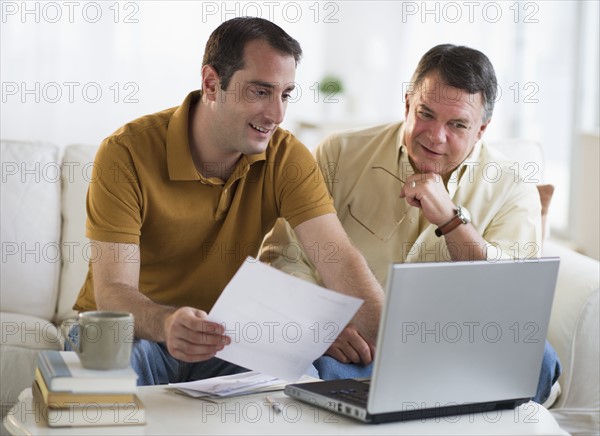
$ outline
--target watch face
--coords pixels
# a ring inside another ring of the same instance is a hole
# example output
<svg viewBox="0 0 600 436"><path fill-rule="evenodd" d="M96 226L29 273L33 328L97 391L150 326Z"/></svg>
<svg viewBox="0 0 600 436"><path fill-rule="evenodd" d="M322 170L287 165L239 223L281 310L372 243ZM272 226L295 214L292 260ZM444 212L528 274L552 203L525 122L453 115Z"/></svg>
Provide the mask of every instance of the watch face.
<svg viewBox="0 0 600 436"><path fill-rule="evenodd" d="M459 217L464 224L471 222L471 217L470 213L465 207L461 206L457 206L457 213Z"/></svg>

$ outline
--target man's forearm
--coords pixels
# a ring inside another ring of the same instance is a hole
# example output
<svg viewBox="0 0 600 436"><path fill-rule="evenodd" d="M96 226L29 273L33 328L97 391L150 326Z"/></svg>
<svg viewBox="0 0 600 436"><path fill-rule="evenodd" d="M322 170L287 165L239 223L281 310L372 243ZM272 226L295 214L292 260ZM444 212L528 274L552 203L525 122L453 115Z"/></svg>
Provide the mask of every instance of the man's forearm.
<svg viewBox="0 0 600 436"><path fill-rule="evenodd" d="M123 284L112 284L106 286L100 291L96 289L96 305L99 310L123 311L132 313L134 317L135 329L135 336L139 338L146 339L156 342L165 342L165 321L168 316L176 310L176 308L155 303L136 289Z"/></svg>
<svg viewBox="0 0 600 436"><path fill-rule="evenodd" d="M453 261L464 261L487 260L487 243L471 224L465 225L461 225L449 233L444 236L448 251Z"/></svg>

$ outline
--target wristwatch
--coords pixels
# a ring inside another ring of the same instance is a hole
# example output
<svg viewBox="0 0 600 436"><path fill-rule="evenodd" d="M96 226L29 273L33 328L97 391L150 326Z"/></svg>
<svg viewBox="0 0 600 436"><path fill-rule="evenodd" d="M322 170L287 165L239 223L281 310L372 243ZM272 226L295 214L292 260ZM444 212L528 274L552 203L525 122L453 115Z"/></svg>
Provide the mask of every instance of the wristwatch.
<svg viewBox="0 0 600 436"><path fill-rule="evenodd" d="M450 232L456 228L461 224L466 224L471 222L471 216L469 212L465 207L458 205L455 210L456 214L450 221L443 225L437 228L435 231L436 236L440 237Z"/></svg>

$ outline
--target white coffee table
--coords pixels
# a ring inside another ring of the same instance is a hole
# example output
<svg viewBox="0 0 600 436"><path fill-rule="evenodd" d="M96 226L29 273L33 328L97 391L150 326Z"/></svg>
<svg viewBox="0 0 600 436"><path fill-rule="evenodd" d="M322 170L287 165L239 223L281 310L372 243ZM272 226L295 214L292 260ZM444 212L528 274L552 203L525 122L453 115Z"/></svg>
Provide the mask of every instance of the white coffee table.
<svg viewBox="0 0 600 436"><path fill-rule="evenodd" d="M62 435L149 434L156 435L160 434L261 435L325 434L414 435L434 434L479 435L483 434L524 435L528 434L567 435L559 426L548 410L535 403L527 403L514 410L475 414L384 424L365 424L346 418L287 397L282 391L271 393L272 400L280 403L282 410L278 413L266 402L264 394L236 397L217 403L191 398L176 393L166 386L140 387L138 394L146 408L146 424L141 426L56 428L48 428L32 405L31 388L22 392L17 403L7 415L4 425L11 434Z"/></svg>

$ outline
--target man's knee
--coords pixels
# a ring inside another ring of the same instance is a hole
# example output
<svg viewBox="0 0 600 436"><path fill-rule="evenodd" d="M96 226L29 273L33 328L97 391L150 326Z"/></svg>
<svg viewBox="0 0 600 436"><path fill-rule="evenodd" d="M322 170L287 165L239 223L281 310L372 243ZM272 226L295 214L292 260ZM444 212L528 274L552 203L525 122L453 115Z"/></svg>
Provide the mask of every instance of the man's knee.
<svg viewBox="0 0 600 436"><path fill-rule="evenodd" d="M562 368L557 354L553 348L547 340L545 346L543 359L542 364L542 371L545 371L552 383L556 382L561 374Z"/></svg>
<svg viewBox="0 0 600 436"><path fill-rule="evenodd" d="M322 356L313 363L319 373L319 377L324 380L329 380L349 378L359 378L370 377L372 372L372 364L366 365L340 362L330 356Z"/></svg>
<svg viewBox="0 0 600 436"><path fill-rule="evenodd" d="M546 341L537 389L536 393L533 399L536 402L542 404L547 400L552 390L552 386L556 383L561 373L561 364L555 351L547 340Z"/></svg>

